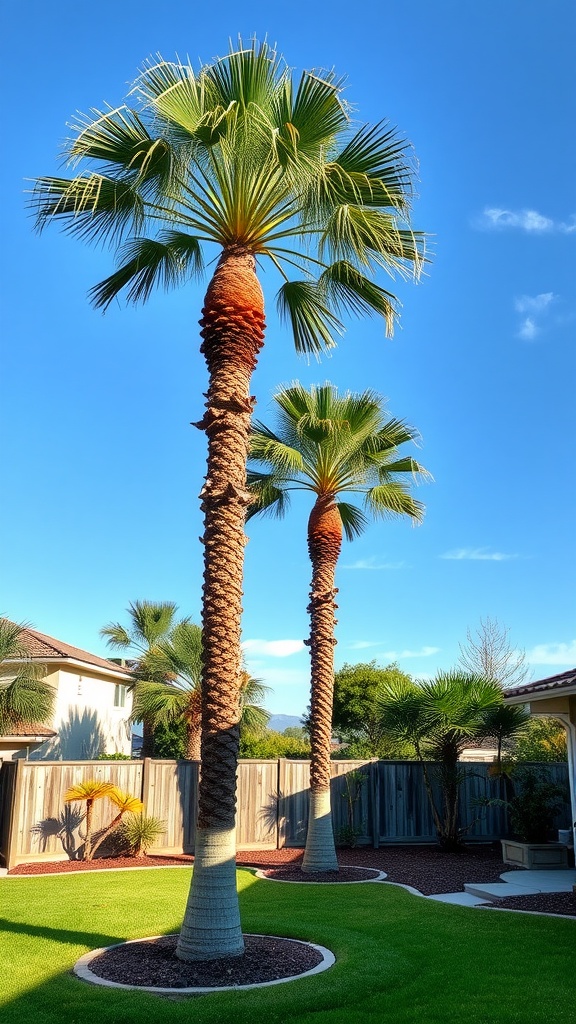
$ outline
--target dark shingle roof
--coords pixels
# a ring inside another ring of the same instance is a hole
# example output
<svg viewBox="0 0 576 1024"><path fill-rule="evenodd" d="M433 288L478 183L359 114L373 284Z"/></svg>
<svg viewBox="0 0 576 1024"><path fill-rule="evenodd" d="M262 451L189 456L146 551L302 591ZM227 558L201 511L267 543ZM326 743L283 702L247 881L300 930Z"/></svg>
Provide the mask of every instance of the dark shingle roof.
<svg viewBox="0 0 576 1024"><path fill-rule="evenodd" d="M567 688L576 686L576 668L563 673L552 676L524 685L508 689L505 693L505 697L515 697L519 695L525 695L529 697L532 694L562 690Z"/></svg>

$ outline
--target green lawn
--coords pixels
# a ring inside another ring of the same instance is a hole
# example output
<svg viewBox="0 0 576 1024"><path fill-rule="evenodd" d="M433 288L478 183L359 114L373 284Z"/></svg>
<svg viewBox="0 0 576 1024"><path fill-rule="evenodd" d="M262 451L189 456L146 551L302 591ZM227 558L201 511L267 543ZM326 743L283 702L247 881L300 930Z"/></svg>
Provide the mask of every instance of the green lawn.
<svg viewBox="0 0 576 1024"><path fill-rule="evenodd" d="M260 990L193 997L161 997L130 991L110 990L80 982L69 972L76 959L85 951L126 939L178 931L189 885L190 870L171 868L133 872L107 872L0 880L0 998L2 1024L159 1024L287 1024L543 1024L564 1024L573 1004L574 952L576 948L576 923L568 920L461 908L428 901L390 885L283 885L259 880L246 870L238 872L244 930L313 940L330 948L338 958L334 967L318 976Z"/></svg>

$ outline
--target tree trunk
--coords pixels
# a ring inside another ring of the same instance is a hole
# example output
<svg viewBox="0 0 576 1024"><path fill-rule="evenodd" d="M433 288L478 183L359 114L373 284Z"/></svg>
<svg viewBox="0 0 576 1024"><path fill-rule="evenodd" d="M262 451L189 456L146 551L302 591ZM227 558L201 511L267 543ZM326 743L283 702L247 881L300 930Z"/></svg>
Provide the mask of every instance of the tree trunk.
<svg viewBox="0 0 576 1024"><path fill-rule="evenodd" d="M307 642L311 656L311 698L310 731L311 748L309 817L305 851L302 867L304 873L338 870L332 824L330 797L331 764L330 759L333 709L335 624L335 571L341 547L342 537L341 519L333 495L318 496L310 516L308 530L308 545L312 568L312 579L308 611L310 615L310 637Z"/></svg>
<svg viewBox="0 0 576 1024"><path fill-rule="evenodd" d="M150 720L146 718L142 720L143 734L142 738L141 759L154 757L154 731Z"/></svg>
<svg viewBox="0 0 576 1024"><path fill-rule="evenodd" d="M187 718L186 749L186 758L190 760L200 760L201 756L201 713L195 711Z"/></svg>
<svg viewBox="0 0 576 1024"><path fill-rule="evenodd" d="M239 696L241 677L241 605L245 538L244 529L245 514L250 498L245 485L252 401L249 392L250 379L263 341L264 315L263 296L255 271L255 258L244 250L234 247L223 253L207 291L201 322L204 352L209 373L206 412L198 427L206 432L208 441L207 473L200 501L204 516L204 574L202 618L203 642L201 695L202 701L201 771L194 871L185 917L176 952L182 960L206 960L242 954L244 948L236 887L235 849L236 777L239 747Z"/></svg>

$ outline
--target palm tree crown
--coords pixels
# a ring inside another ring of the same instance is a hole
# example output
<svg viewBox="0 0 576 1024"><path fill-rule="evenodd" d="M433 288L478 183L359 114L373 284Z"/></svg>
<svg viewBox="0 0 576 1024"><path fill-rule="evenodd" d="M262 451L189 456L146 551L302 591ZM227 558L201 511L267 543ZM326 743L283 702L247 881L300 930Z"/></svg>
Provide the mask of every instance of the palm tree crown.
<svg viewBox="0 0 576 1024"><path fill-rule="evenodd" d="M308 390L297 383L280 391L275 395L279 424L276 433L257 421L251 436L250 461L271 467L269 472L249 471L249 485L255 500L248 512L248 518L267 510L282 517L288 507L290 490L309 490L319 498L334 498L343 532L349 540L360 534L368 522L367 512L376 517L406 515L418 522L423 518L424 506L410 494L410 484L418 477L426 478L430 474L411 456L398 457L399 447L418 438L417 432L402 421L385 417L381 399L373 392L339 395L337 389L329 383ZM344 493L363 494L365 510L337 498Z"/></svg>
<svg viewBox="0 0 576 1024"><path fill-rule="evenodd" d="M189 63L148 60L130 92L130 103L78 117L64 151L70 165L84 167L75 177L41 177L36 180L31 198L40 229L56 217L66 230L85 241L110 244L117 251L119 269L91 290L95 306L106 308L123 289L131 303L146 300L156 285L172 288L203 272L206 244L268 258L284 279L277 297L281 313L290 322L298 350L315 351L334 344L334 335L342 331L341 311L383 314L390 334L398 311L395 297L372 280L371 268L419 277L424 257L424 236L408 228L414 175L409 146L390 125L355 125L342 95L343 81L330 73L303 72L297 85L284 61L266 43L243 46L241 39L237 50L195 72Z"/></svg>

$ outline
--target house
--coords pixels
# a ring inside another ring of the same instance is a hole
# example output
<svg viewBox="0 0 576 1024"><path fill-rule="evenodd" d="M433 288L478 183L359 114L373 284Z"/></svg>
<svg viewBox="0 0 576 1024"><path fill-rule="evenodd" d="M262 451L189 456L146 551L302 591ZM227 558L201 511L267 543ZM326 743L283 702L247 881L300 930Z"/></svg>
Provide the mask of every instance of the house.
<svg viewBox="0 0 576 1024"><path fill-rule="evenodd" d="M569 779L573 826L576 833L576 668L571 670L505 691L505 702L512 704L528 704L531 715L553 717L560 720L566 729Z"/></svg>
<svg viewBox="0 0 576 1024"><path fill-rule="evenodd" d="M129 720L132 704L132 695L128 688L132 680L128 671L120 665L29 628L23 628L22 640L32 661L42 666L42 678L55 689L54 713L50 722L21 728L11 735L0 738L0 760L27 757L32 760L76 760L93 759L101 753L120 753L130 755L132 726Z"/></svg>

